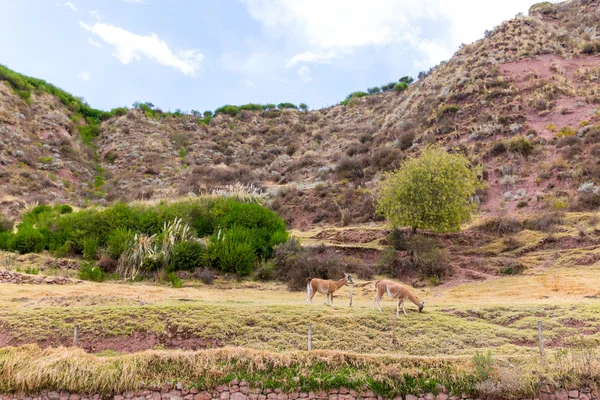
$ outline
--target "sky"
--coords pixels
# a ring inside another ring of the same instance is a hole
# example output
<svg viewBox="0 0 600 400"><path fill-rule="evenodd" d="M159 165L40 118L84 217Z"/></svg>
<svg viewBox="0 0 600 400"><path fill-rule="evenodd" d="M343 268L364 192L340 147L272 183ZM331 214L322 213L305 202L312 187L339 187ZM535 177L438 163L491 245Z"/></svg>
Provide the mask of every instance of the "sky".
<svg viewBox="0 0 600 400"><path fill-rule="evenodd" d="M525 13L537 1L523 0L157 0L0 0L2 10L0 19L0 63L21 73L43 79L85 99L93 107L106 110L148 101L167 111L213 110L225 104L303 102L311 108L320 108L338 103L349 93L394 81L405 75L413 76L451 57L462 43L468 44L482 37L484 32L520 13Z"/></svg>

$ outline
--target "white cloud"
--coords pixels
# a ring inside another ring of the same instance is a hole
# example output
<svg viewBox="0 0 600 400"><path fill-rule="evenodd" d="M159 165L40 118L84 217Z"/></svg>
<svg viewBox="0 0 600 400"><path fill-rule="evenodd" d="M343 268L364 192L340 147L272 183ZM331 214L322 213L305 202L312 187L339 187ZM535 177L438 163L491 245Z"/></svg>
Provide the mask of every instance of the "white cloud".
<svg viewBox="0 0 600 400"><path fill-rule="evenodd" d="M304 65L297 69L298 76L299 76L301 81L305 84L309 83L312 79L310 72L311 72L310 68L305 65Z"/></svg>
<svg viewBox="0 0 600 400"><path fill-rule="evenodd" d="M74 12L76 12L78 11L77 8L72 2L68 1L61 5L62 7L66 7L70 9Z"/></svg>
<svg viewBox="0 0 600 400"><path fill-rule="evenodd" d="M84 81L88 81L90 78L90 73L85 71L83 71L77 74L77 78Z"/></svg>
<svg viewBox="0 0 600 400"><path fill-rule="evenodd" d="M292 67L299 63L310 62L322 64L326 64L331 63L332 59L339 57L339 53L331 51L325 52L319 52L306 51L297 54L290 59L287 60L286 67Z"/></svg>
<svg viewBox="0 0 600 400"><path fill-rule="evenodd" d="M490 29L520 12L525 12L537 0L456 0L452 2L445 0L346 0L241 0L246 6L250 15L266 27L285 36L304 46L305 50L291 57L286 63L288 67L301 63L328 63L335 57L350 54L359 48L395 44L405 45L421 54L419 63L437 63L452 54L462 42L469 43L481 37L486 29Z"/></svg>
<svg viewBox="0 0 600 400"><path fill-rule="evenodd" d="M170 49L166 42L162 40L154 33L148 36L138 35L118 27L109 24L97 23L91 26L81 21L80 25L88 31L98 36L105 42L114 46L114 51L113 55L119 59L123 64L128 64L133 60L140 60L142 55L165 66L169 66L179 71L188 76L197 77L198 73L202 71L201 65L205 57L199 50L195 49L180 51L176 54Z"/></svg>
<svg viewBox="0 0 600 400"><path fill-rule="evenodd" d="M95 47L102 48L102 45L90 37L88 37L88 43L91 45Z"/></svg>
<svg viewBox="0 0 600 400"><path fill-rule="evenodd" d="M249 89L254 87L255 86L253 82L249 80L243 80L239 82L244 88Z"/></svg>

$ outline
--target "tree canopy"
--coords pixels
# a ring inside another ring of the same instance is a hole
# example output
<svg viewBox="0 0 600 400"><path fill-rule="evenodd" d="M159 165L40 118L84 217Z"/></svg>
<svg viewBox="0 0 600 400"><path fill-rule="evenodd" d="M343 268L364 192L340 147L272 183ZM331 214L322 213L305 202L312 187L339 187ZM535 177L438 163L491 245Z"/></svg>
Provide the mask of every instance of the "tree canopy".
<svg viewBox="0 0 600 400"><path fill-rule="evenodd" d="M414 233L417 229L430 229L437 232L450 232L460 230L461 223L468 221L476 207L474 196L477 190L483 186L479 178L480 172L480 167L472 165L466 157L460 154L448 153L445 149L438 147L426 147L419 156L405 161L397 170L385 173L378 184L378 198L377 211L384 216L394 226L407 226L412 227Z"/></svg>

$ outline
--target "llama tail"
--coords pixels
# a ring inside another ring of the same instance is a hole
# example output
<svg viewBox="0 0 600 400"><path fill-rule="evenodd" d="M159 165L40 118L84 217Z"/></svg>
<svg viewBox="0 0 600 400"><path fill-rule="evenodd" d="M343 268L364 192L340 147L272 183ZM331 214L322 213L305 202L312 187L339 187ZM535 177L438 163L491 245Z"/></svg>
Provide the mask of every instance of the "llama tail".
<svg viewBox="0 0 600 400"><path fill-rule="evenodd" d="M313 278L306 278L306 283L310 283L312 279Z"/></svg>
<svg viewBox="0 0 600 400"><path fill-rule="evenodd" d="M375 287L377 288L380 281L379 280L375 282Z"/></svg>

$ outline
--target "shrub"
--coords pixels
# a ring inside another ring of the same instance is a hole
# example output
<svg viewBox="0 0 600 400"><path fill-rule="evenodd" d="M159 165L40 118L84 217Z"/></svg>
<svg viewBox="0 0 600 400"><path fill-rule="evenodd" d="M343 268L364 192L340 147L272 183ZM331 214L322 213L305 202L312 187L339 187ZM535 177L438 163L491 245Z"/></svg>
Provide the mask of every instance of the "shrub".
<svg viewBox="0 0 600 400"><path fill-rule="evenodd" d="M203 248L201 244L195 241L184 241L175 245L171 259L171 261L167 268L167 272L183 270L190 270L196 268L201 264L203 255Z"/></svg>
<svg viewBox="0 0 600 400"><path fill-rule="evenodd" d="M412 132L404 132L399 136L398 140L399 146L401 150L405 150L409 148L413 145L415 136L416 135Z"/></svg>
<svg viewBox="0 0 600 400"><path fill-rule="evenodd" d="M523 230L523 226L516 218L505 216L498 216L500 217L489 218L487 219L476 227L477 229L491 233L497 235L501 235L514 234L519 232Z"/></svg>
<svg viewBox="0 0 600 400"><path fill-rule="evenodd" d="M239 107L231 105L225 105L221 107L220 107L215 110L214 115L221 114L226 114L235 117L240 111Z"/></svg>
<svg viewBox="0 0 600 400"><path fill-rule="evenodd" d="M449 259L447 251L439 247L439 242L435 238L417 234L412 237L410 241L410 246L413 252L413 260L423 276L428 277L436 276L441 278L448 274L449 270Z"/></svg>
<svg viewBox="0 0 600 400"><path fill-rule="evenodd" d="M350 157L344 156L335 167L335 171L338 179L346 179L355 180L364 177L363 167L361 161Z"/></svg>
<svg viewBox="0 0 600 400"><path fill-rule="evenodd" d="M68 214L73 212L73 208L69 205L65 205L56 205L54 208L58 210L59 214Z"/></svg>
<svg viewBox="0 0 600 400"><path fill-rule="evenodd" d="M390 246L394 249L398 251L404 251L408 250L408 243L407 239L402 231L397 228L393 228L390 232L386 237L387 243Z"/></svg>
<svg viewBox="0 0 600 400"><path fill-rule="evenodd" d="M10 233L12 230L13 226L12 222L11 222L6 219L5 220L1 214L0 215L0 233L6 232Z"/></svg>
<svg viewBox="0 0 600 400"><path fill-rule="evenodd" d="M195 273L196 278L200 279L203 283L208 285L212 285L214 281L214 277L212 272L209 268L205 267L200 270L196 270L196 275Z"/></svg>
<svg viewBox="0 0 600 400"><path fill-rule="evenodd" d="M507 151L507 147L505 143L501 141L496 141L492 146L490 150L490 155L495 156L505 153Z"/></svg>
<svg viewBox="0 0 600 400"><path fill-rule="evenodd" d="M12 235L8 232L0 232L0 250L9 251L13 251L14 249L14 236Z"/></svg>
<svg viewBox="0 0 600 400"><path fill-rule="evenodd" d="M381 253L378 258L376 262L377 274L382 275L394 276L396 271L397 256L396 249L392 246L387 246Z"/></svg>
<svg viewBox="0 0 600 400"><path fill-rule="evenodd" d="M408 88L408 84L405 82L400 82L402 83L395 84L392 90L398 93L402 92Z"/></svg>
<svg viewBox="0 0 600 400"><path fill-rule="evenodd" d="M14 237L12 246L14 250L22 254L38 252L42 251L46 245L46 238L43 233L29 225L20 224L17 232Z"/></svg>
<svg viewBox="0 0 600 400"><path fill-rule="evenodd" d="M24 272L27 274L36 275L40 274L39 273L39 269L32 267L28 267L30 266L26 267Z"/></svg>
<svg viewBox="0 0 600 400"><path fill-rule="evenodd" d="M242 276L247 275L252 271L253 265L257 257L253 243L253 234L251 230L240 226L233 226L234 227L221 231L216 235L211 236L209 245L207 251L208 257L214 267L226 272L232 272Z"/></svg>
<svg viewBox="0 0 600 400"><path fill-rule="evenodd" d="M87 262L82 262L78 274L79 279L97 282L102 282L105 280L106 276L105 272L92 261L85 261Z"/></svg>
<svg viewBox="0 0 600 400"><path fill-rule="evenodd" d="M387 84L381 86L381 91L384 92L392 91L396 84L396 82L391 82Z"/></svg>
<svg viewBox="0 0 600 400"><path fill-rule="evenodd" d="M525 267L520 261L510 258L503 258L499 260L499 262L501 267L498 272L499 274L506 275L515 275L519 274L524 271Z"/></svg>
<svg viewBox="0 0 600 400"><path fill-rule="evenodd" d="M473 356L472 362L475 369L481 381L489 380L493 371L493 364L494 364L491 352L489 349L486 353L481 353L477 350Z"/></svg>
<svg viewBox="0 0 600 400"><path fill-rule="evenodd" d="M128 229L124 228L119 228L112 231L108 236L106 242L106 249L109 256L117 260L126 249L127 249L134 237L134 233Z"/></svg>
<svg viewBox="0 0 600 400"><path fill-rule="evenodd" d="M523 137L514 137L509 141L508 146L508 150L513 153L520 154L524 156L528 156L533 150L533 144L527 138Z"/></svg>
<svg viewBox="0 0 600 400"><path fill-rule="evenodd" d="M298 106L292 103L288 102L282 102L284 103L279 103L277 106L278 109L298 109Z"/></svg>
<svg viewBox="0 0 600 400"><path fill-rule="evenodd" d="M562 212L553 212L551 213L546 213L536 218L527 219L522 223L527 229L541 231L545 232L549 232L553 230L554 226L562 224L564 221L564 216Z"/></svg>
<svg viewBox="0 0 600 400"><path fill-rule="evenodd" d="M303 111L307 111L309 107L308 106L308 105L304 103L300 103L298 107Z"/></svg>
<svg viewBox="0 0 600 400"><path fill-rule="evenodd" d="M95 260L97 259L98 249L98 239L95 237L87 237L83 239L83 255L84 259L89 260Z"/></svg>
<svg viewBox="0 0 600 400"><path fill-rule="evenodd" d="M174 272L169 272L171 273L167 273L166 277L167 279L170 283L172 288L181 288L183 285L183 280L177 276Z"/></svg>
<svg viewBox="0 0 600 400"><path fill-rule="evenodd" d="M593 54L599 52L600 52L600 41L588 41L583 44L583 45L581 49L581 53L584 54Z"/></svg>
<svg viewBox="0 0 600 400"><path fill-rule="evenodd" d="M275 271L276 265L271 261L263 261L259 267L256 271L254 276L255 280L266 281L272 280L275 276Z"/></svg>
<svg viewBox="0 0 600 400"><path fill-rule="evenodd" d="M371 87L373 88L368 88L367 91L368 93L372 95L372 94L376 94L381 92L381 89L378 87Z"/></svg>
<svg viewBox="0 0 600 400"><path fill-rule="evenodd" d="M567 126L563 126L556 135L561 138L563 137L567 137L576 135L577 131Z"/></svg>

